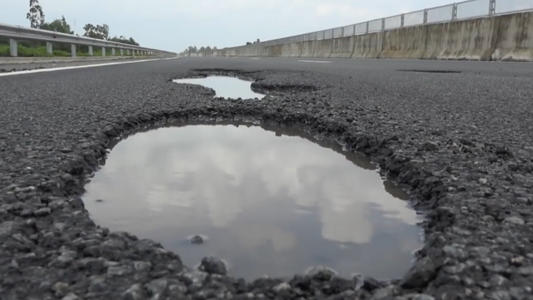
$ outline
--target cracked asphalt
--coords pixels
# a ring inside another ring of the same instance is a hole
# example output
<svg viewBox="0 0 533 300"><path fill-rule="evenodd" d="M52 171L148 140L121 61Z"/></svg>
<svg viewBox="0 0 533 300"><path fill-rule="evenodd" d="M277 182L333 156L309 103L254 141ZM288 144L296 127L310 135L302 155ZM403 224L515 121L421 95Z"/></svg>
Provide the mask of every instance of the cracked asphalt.
<svg viewBox="0 0 533 300"><path fill-rule="evenodd" d="M0 299L417 299L533 299L533 69L531 63L393 60L354 60L332 59L319 63L286 58L181 58L181 59L2 77L0 81L0 286ZM217 258L206 258L198 271L182 264L178 253L169 252L155 241L145 240L123 232L112 232L93 223L80 198L89 176L105 161L106 151L128 134L163 126L216 122L297 128L316 137L337 142L348 151L363 153L380 165L383 174L406 190L414 207L424 215L425 245L417 254L413 267L404 277L389 281L381 281L362 275L341 279L328 269L315 269L307 274L289 275L287 279L264 278L249 282L232 277ZM197 86L173 84L171 78L215 73L254 79L253 89L269 94L262 101L213 99L213 91Z"/></svg>

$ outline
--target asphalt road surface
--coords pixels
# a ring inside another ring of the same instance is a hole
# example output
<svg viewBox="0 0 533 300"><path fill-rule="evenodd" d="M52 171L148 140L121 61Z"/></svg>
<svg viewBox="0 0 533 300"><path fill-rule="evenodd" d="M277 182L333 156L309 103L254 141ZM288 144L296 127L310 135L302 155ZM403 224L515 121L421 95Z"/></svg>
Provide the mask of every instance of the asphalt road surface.
<svg viewBox="0 0 533 300"><path fill-rule="evenodd" d="M533 299L533 63L443 61L310 59L280 58L182 58L178 59L0 77L0 299L179 299L242 298L295 299L299 298L370 299ZM106 150L126 135L149 128L192 122L209 123L222 121L244 124L295 126L319 136L336 140L352 151L362 152L381 165L381 172L409 192L413 206L424 215L425 245L416 255L414 266L402 279L381 281L369 277L339 278L326 269L283 279L264 279L248 282L232 278L216 258L205 259L200 273L182 264L177 254L166 251L155 242L139 239L127 233L112 233L92 222L80 198L88 177L104 161ZM261 101L213 99L213 91L196 86L173 84L170 79L200 74L228 74L256 80L252 88L269 95Z"/></svg>

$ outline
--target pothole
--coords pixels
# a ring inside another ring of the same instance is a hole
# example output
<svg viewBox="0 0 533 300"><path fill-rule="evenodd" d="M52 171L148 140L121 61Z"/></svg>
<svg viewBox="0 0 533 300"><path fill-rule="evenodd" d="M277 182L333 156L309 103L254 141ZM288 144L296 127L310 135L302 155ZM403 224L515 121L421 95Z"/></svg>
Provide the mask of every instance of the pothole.
<svg viewBox="0 0 533 300"><path fill-rule="evenodd" d="M355 154L343 154L298 136L291 130L287 136L281 128L275 132L258 127L219 125L195 125L191 126L163 128L133 135L118 143L109 154L105 165L95 175L87 186L83 200L94 221L115 231L125 231L160 242L169 250L176 252L188 266L195 266L206 256L220 257L228 263L230 275L252 279L267 275L274 277L288 277L314 266L329 266L345 278L359 272L380 279L398 279L407 272L414 260L413 253L422 246L421 236L422 230L417 226L418 216L409 206L402 191L382 179L369 161Z"/></svg>
<svg viewBox="0 0 533 300"><path fill-rule="evenodd" d="M194 78L176 79L172 81L178 84L189 84L200 85L215 90L215 97L218 97L230 99L261 99L266 96L263 94L257 93L252 90L252 82L240 79L235 77L214 75L216 76L210 76L199 78Z"/></svg>

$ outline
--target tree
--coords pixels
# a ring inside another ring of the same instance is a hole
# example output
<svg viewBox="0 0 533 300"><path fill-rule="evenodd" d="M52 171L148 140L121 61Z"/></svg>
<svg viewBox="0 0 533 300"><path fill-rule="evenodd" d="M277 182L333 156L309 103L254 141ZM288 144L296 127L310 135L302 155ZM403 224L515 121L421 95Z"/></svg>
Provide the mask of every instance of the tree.
<svg viewBox="0 0 533 300"><path fill-rule="evenodd" d="M135 41L131 36L129 39L129 43L135 45L139 46L139 43Z"/></svg>
<svg viewBox="0 0 533 300"><path fill-rule="evenodd" d="M98 39L107 40L109 37L109 27L107 24L99 25L93 26L95 25L90 24L86 24L83 28L85 31L84 36L85 36Z"/></svg>
<svg viewBox="0 0 533 300"><path fill-rule="evenodd" d="M39 0L30 0L29 4L30 8L28 13L27 13L26 17L30 22L31 28L38 28L44 23L45 17L42 8L39 4Z"/></svg>
<svg viewBox="0 0 533 300"><path fill-rule="evenodd" d="M74 33L71 29L64 16L63 15L61 19L57 19L50 23L45 23L40 26L41 29L58 32L70 34Z"/></svg>
<svg viewBox="0 0 533 300"><path fill-rule="evenodd" d="M138 46L139 45L131 36L129 39L121 35L120 37L116 37L116 36L110 39L110 41L111 41L128 44L134 45Z"/></svg>

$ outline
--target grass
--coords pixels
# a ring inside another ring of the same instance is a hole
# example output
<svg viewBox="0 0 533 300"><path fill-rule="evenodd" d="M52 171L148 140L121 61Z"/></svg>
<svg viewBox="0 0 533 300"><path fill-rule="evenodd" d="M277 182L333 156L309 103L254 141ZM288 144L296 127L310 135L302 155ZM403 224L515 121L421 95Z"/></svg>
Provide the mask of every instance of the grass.
<svg viewBox="0 0 533 300"><path fill-rule="evenodd" d="M48 54L46 50L46 46L38 45L32 46L29 44L18 43L18 57L70 57L71 55L70 50L64 50L69 48L71 46L63 45L54 45L53 55ZM10 57L10 49L9 44L5 41L0 40L0 57ZM77 56L84 57L89 57L88 50L88 46L77 46ZM97 57L102 56L102 49L98 47L93 47L93 56ZM106 56L111 56L111 49L106 48ZM116 48L115 56L120 56L120 50ZM128 56L126 51L124 51L124 56Z"/></svg>
<svg viewBox="0 0 533 300"><path fill-rule="evenodd" d="M54 50L52 55L48 54L45 46L33 47L29 47L18 44L18 57L49 57L54 56L65 57L70 56L69 52L62 50ZM0 45L0 56L10 56L10 49L9 45Z"/></svg>

